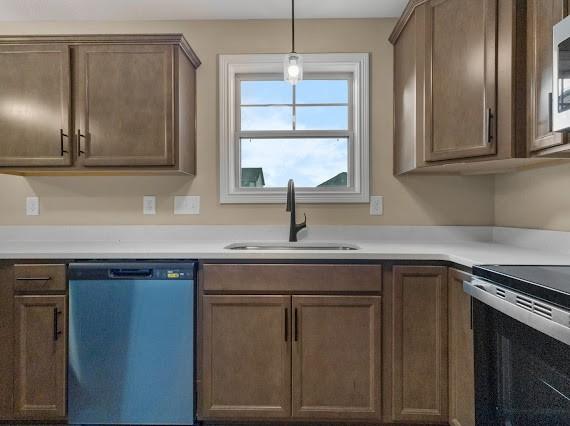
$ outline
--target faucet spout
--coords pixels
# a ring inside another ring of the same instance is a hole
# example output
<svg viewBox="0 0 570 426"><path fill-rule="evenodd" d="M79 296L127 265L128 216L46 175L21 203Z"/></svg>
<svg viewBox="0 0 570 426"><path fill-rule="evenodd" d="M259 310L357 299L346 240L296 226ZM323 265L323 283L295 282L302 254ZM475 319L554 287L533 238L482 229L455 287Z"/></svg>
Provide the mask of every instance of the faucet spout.
<svg viewBox="0 0 570 426"><path fill-rule="evenodd" d="M289 179L288 184L287 195L287 199L286 212L291 212L292 208L294 211L295 207L294 205L295 195L294 183L293 179Z"/></svg>
<svg viewBox="0 0 570 426"><path fill-rule="evenodd" d="M290 216L290 227L289 242L297 242L297 233L307 226L306 223L306 213L304 216L304 221L298 225L296 222L296 211L295 188L293 179L288 180L287 198L287 202L286 211L291 213Z"/></svg>

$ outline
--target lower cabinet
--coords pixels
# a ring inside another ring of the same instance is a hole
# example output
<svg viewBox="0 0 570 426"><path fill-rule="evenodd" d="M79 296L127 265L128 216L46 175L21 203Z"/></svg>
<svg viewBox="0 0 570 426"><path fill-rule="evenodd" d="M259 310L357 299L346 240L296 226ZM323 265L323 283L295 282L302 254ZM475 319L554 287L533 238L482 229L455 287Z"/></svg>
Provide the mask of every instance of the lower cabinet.
<svg viewBox="0 0 570 426"><path fill-rule="evenodd" d="M471 297L463 291L463 281L470 280L472 275L455 269L449 269L449 286L448 291L449 301L449 394L450 424L454 426L475 426L475 408L474 363L473 332L471 324Z"/></svg>
<svg viewBox="0 0 570 426"><path fill-rule="evenodd" d="M379 419L381 403L380 390L380 323L380 296L268 296L207 295L202 297L202 357L203 373L201 417L207 419L289 419Z"/></svg>
<svg viewBox="0 0 570 426"><path fill-rule="evenodd" d="M64 418L66 410L65 404L66 398L66 344L67 304L65 294L56 296L18 296L14 297L15 355L14 402L14 413L16 418L43 419L53 419Z"/></svg>
<svg viewBox="0 0 570 426"><path fill-rule="evenodd" d="M203 297L203 328L203 385L201 395L203 403L203 416L210 418L282 418L290 416L291 375L291 361L290 350L291 346L290 325L291 301L289 296L227 296L215 295Z"/></svg>
<svg viewBox="0 0 570 426"><path fill-rule="evenodd" d="M376 419L380 417L381 400L380 396L380 342L381 338L380 319L380 297L336 296L293 296L293 346L292 415L296 418L367 418Z"/></svg>
<svg viewBox="0 0 570 426"><path fill-rule="evenodd" d="M385 325L386 342L391 345L388 351L390 358L388 368L391 381L389 388L391 416L388 420L393 422L448 423L448 330L447 307L447 268L438 266L394 266L390 284L384 293L385 303L390 311L389 325Z"/></svg>

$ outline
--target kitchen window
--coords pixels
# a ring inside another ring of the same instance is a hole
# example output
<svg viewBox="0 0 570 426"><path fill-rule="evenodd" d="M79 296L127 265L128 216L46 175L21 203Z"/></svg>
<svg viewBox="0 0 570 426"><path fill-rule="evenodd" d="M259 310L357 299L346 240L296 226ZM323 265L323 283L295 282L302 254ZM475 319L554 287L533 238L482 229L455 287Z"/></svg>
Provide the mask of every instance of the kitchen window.
<svg viewBox="0 0 570 426"><path fill-rule="evenodd" d="M368 54L304 54L304 79L294 86L283 80L283 55L220 55L220 202L225 203L284 203L288 178L295 179L297 199L302 203L369 202Z"/></svg>

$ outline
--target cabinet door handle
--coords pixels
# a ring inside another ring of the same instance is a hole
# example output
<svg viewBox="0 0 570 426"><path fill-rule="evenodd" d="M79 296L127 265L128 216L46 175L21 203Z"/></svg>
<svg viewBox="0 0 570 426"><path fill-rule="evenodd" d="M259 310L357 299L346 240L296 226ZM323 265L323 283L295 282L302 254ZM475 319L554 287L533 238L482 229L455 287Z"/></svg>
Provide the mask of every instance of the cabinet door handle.
<svg viewBox="0 0 570 426"><path fill-rule="evenodd" d="M64 145L64 137L67 138L68 138L68 134L64 133L63 129L60 129L60 154L63 158L64 154L68 153L68 150L65 150Z"/></svg>
<svg viewBox="0 0 570 426"><path fill-rule="evenodd" d="M56 306L53 310L53 340L57 342L58 338L62 333L59 329L58 324L58 318L61 313L58 309Z"/></svg>
<svg viewBox="0 0 570 426"><path fill-rule="evenodd" d="M493 140L493 120L494 116L491 108L488 108L487 115L487 140L488 144L491 144Z"/></svg>
<svg viewBox="0 0 570 426"><path fill-rule="evenodd" d="M79 128L77 131L78 155L79 156L81 156L81 154L85 154L85 153L81 148L81 138L84 138L85 140L85 135L81 134L81 132Z"/></svg>
<svg viewBox="0 0 570 426"><path fill-rule="evenodd" d="M294 335L295 333L294 340L297 341L298 341L298 310L299 309L295 308L294 315Z"/></svg>
<svg viewBox="0 0 570 426"><path fill-rule="evenodd" d="M288 340L288 308L285 308L285 319L284 332L284 336L286 343Z"/></svg>

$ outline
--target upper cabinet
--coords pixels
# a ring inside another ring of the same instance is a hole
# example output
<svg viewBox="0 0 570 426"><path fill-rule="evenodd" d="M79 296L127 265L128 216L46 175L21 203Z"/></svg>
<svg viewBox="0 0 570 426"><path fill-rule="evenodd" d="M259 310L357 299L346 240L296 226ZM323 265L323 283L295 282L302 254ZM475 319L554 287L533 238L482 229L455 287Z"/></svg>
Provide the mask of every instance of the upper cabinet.
<svg viewBox="0 0 570 426"><path fill-rule="evenodd" d="M172 166L174 162L173 155L173 139L174 131L173 108L174 93L173 88L173 46L123 45L115 46L95 45L78 47L76 57L78 86L76 115L79 155L84 166Z"/></svg>
<svg viewBox="0 0 570 426"><path fill-rule="evenodd" d="M389 39L394 45L394 173L398 175L412 172L435 173L489 173L504 172L550 161L530 154L527 133L527 117L531 121L529 128L534 126L533 120L540 124L533 129L537 139L549 133L547 119L544 123L544 116L548 114L548 91L552 91L551 69L552 65L552 24L562 18L562 1L540 0L527 2L514 0L411 0ZM527 82L527 63L531 57L536 57L533 83ZM538 28L545 34L538 41L539 45L527 50L525 45L533 39ZM534 101L537 111L528 114L526 105ZM541 99L537 102L529 99L527 91L534 92ZM535 27L526 22L531 16L535 17ZM554 134L555 143L560 144L563 137Z"/></svg>
<svg viewBox="0 0 570 426"><path fill-rule="evenodd" d="M71 164L69 132L72 130L70 110L71 95L70 90L70 55L69 46L64 44L23 44L19 45L0 45L0 165L5 166L66 166Z"/></svg>
<svg viewBox="0 0 570 426"><path fill-rule="evenodd" d="M553 55L553 26L566 17L568 9L567 0L527 0L527 19L528 27L527 31L528 105L528 147L530 155L547 155L560 152L569 148L567 137L561 133L552 132Z"/></svg>
<svg viewBox="0 0 570 426"><path fill-rule="evenodd" d="M496 154L495 124L492 119L496 116L497 0L439 0L426 3L424 12L426 46L425 89L426 120L425 125L425 160L430 162L434 161L485 156Z"/></svg>
<svg viewBox="0 0 570 426"><path fill-rule="evenodd" d="M0 110L0 172L27 174L174 174L195 174L196 70L200 62L182 35L135 35L126 36L24 37L24 45L21 38L0 38L0 98L4 101Z"/></svg>

